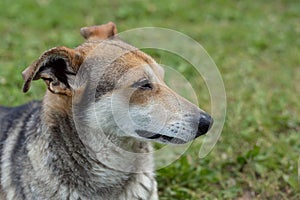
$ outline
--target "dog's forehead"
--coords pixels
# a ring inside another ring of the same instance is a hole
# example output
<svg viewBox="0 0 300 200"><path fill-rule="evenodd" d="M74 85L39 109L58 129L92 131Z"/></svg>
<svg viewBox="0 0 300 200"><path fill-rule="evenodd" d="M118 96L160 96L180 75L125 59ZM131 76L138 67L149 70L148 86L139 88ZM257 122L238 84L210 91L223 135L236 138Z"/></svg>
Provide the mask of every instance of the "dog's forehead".
<svg viewBox="0 0 300 200"><path fill-rule="evenodd" d="M107 70L112 70L112 68L119 68L118 72L121 73L121 71L130 69L131 68L142 67L146 65L150 66L151 69L153 69L154 73L161 73L161 67L157 64L153 58L141 51L137 48L119 39L109 39L101 41L93 45L93 49L88 52L85 60L83 64L94 68L98 71L99 70L103 72ZM119 69L122 68L123 70Z"/></svg>
<svg viewBox="0 0 300 200"><path fill-rule="evenodd" d="M97 85L96 94L96 99L106 94L111 91L116 87L119 86L120 81L123 83L122 86L123 87L129 84L134 81L138 81L138 79L143 77L144 74L151 74L155 76L157 75L157 63L149 56L141 51L137 48L126 43L118 39L111 39L100 41L94 45L93 49L88 52L84 61L80 68L81 68L83 73L88 73L89 80ZM135 73L126 73L130 71ZM127 78L129 74L133 75Z"/></svg>

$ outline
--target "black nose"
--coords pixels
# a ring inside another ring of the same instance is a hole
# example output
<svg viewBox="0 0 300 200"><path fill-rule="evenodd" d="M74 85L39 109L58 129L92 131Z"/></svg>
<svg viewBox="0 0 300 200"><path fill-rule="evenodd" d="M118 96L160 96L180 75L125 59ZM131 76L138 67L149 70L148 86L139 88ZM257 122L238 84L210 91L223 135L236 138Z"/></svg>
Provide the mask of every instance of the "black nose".
<svg viewBox="0 0 300 200"><path fill-rule="evenodd" d="M201 113L198 126L198 130L196 135L195 138L208 132L208 131L211 127L213 123L213 120L211 116L206 113Z"/></svg>

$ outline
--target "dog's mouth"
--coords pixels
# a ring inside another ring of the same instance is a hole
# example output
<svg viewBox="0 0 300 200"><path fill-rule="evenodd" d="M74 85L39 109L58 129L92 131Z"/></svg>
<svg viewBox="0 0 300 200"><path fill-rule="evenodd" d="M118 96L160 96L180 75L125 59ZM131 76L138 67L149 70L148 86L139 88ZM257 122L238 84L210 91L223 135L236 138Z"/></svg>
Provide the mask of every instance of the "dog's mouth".
<svg viewBox="0 0 300 200"><path fill-rule="evenodd" d="M135 132L141 137L152 140L157 140L163 143L168 143L179 144L183 144L187 142L179 138L167 136L165 135L154 133L148 131L140 130L136 130Z"/></svg>

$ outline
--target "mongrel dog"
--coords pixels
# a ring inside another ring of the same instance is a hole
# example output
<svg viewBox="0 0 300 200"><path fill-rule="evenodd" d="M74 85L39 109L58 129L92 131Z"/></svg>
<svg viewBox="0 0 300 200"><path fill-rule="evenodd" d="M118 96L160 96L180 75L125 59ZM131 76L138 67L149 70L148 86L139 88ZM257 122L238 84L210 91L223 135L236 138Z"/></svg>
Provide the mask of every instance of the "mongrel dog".
<svg viewBox="0 0 300 200"><path fill-rule="evenodd" d="M106 200L129 199L150 200L158 199L156 185L153 170L151 141L166 143L186 143L207 132L212 124L212 118L193 104L181 97L165 85L163 81L163 69L149 56L119 39L116 35L116 26L111 22L104 25L84 28L80 31L86 42L74 49L63 47L53 48L45 52L31 65L22 73L25 81L23 91L28 92L32 80L43 79L49 88L42 102L36 101L14 108L0 107L1 130L0 134L1 138L0 150L1 154L1 176L0 199L48 199L69 199ZM123 105L128 106L128 112L132 120L136 120L135 125L128 126L130 119L122 111ZM160 116L163 107L164 124L158 129L153 128L160 124L162 120ZM120 114L117 120L114 114L113 109Z"/></svg>

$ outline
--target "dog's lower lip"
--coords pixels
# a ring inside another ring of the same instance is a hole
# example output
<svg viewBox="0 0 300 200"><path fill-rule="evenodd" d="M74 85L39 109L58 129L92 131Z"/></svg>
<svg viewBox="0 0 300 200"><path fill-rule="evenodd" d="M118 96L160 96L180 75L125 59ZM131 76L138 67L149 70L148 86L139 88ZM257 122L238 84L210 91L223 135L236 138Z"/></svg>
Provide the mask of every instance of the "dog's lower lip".
<svg viewBox="0 0 300 200"><path fill-rule="evenodd" d="M160 137L162 135L154 133L147 131L141 130L137 130L135 131L139 136L149 139L156 139Z"/></svg>
<svg viewBox="0 0 300 200"><path fill-rule="evenodd" d="M160 138L171 143L177 144L181 144L186 143L184 140L177 138L168 136L155 133L149 132L150 131L139 130L134 131L140 136L148 139L160 139Z"/></svg>
<svg viewBox="0 0 300 200"><path fill-rule="evenodd" d="M157 134L155 134L153 135L145 138L152 139L156 139L162 136L163 135ZM141 136L141 135L140 134L140 136Z"/></svg>

